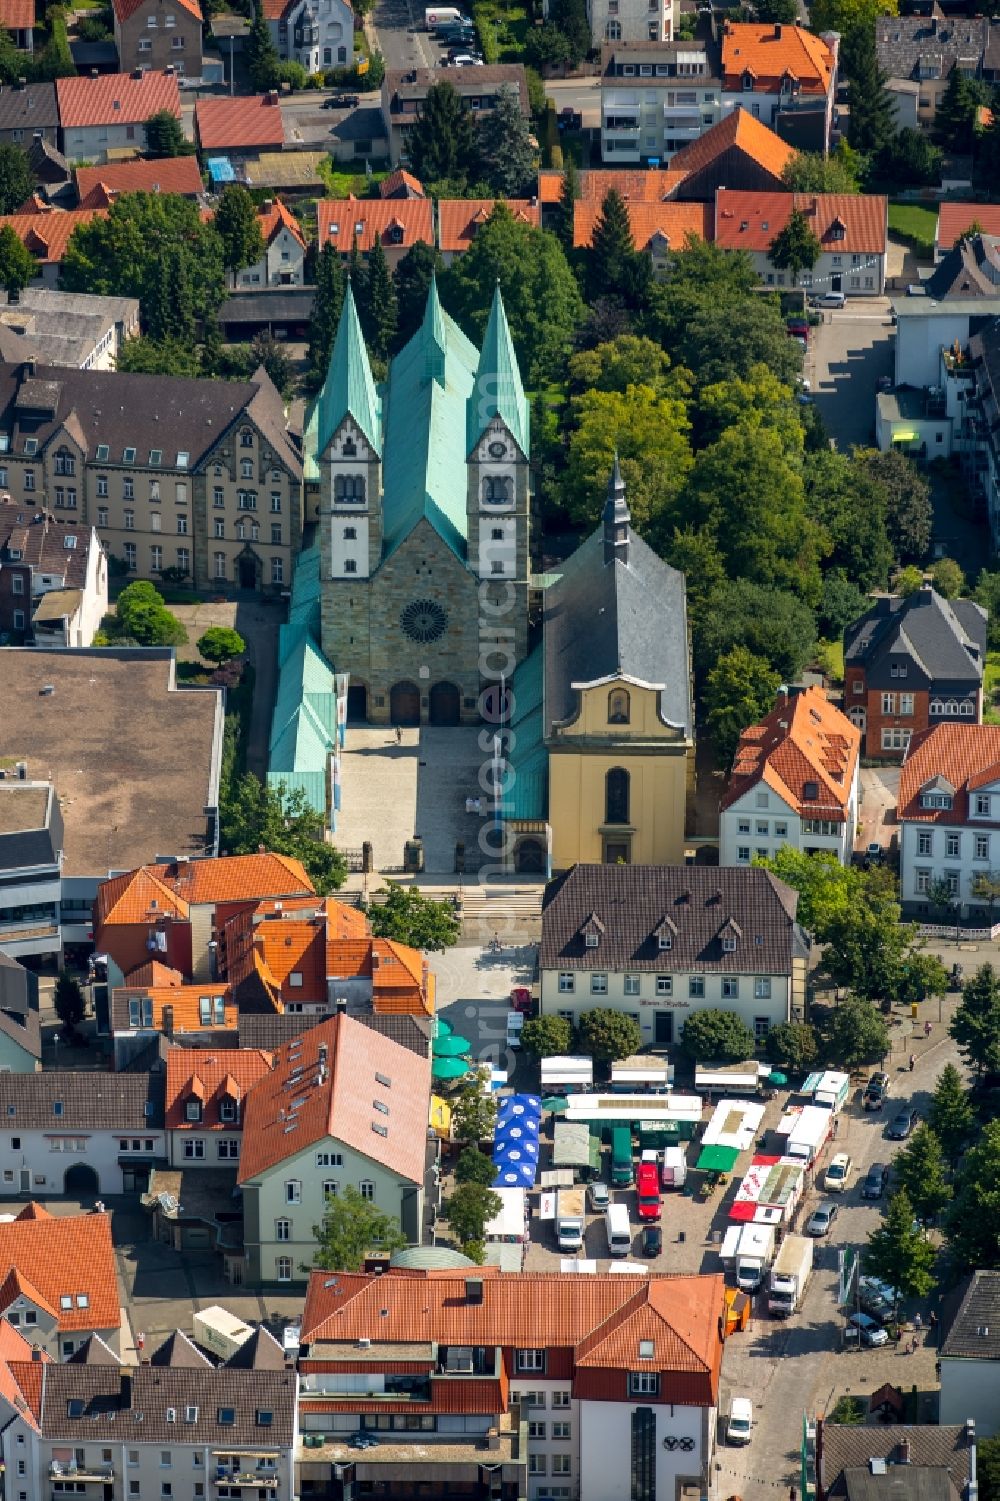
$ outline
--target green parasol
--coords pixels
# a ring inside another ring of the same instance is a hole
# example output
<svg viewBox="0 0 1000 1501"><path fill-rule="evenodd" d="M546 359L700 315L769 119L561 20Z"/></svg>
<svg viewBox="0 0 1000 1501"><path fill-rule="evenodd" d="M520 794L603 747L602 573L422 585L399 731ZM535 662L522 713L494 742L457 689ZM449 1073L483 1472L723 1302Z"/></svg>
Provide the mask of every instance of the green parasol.
<svg viewBox="0 0 1000 1501"><path fill-rule="evenodd" d="M435 1057L448 1058L457 1058L469 1053L471 1046L470 1040L457 1034L453 1034L435 1040L433 1044L433 1053Z"/></svg>
<svg viewBox="0 0 1000 1501"><path fill-rule="evenodd" d="M442 1017L436 1017L433 1024L433 1037L436 1039L450 1036L454 1030L453 1025Z"/></svg>
<svg viewBox="0 0 1000 1501"><path fill-rule="evenodd" d="M769 1084L779 1087L788 1085L788 1078L783 1072L775 1070L771 1072L768 1077Z"/></svg>
<svg viewBox="0 0 1000 1501"><path fill-rule="evenodd" d="M439 1080L451 1080L460 1078L470 1071L470 1064L458 1058L438 1058L432 1061L432 1077Z"/></svg>
<svg viewBox="0 0 1000 1501"><path fill-rule="evenodd" d="M568 1102L566 1098L562 1096L549 1096L542 1099L541 1103L542 1109L558 1115L565 1114L568 1109Z"/></svg>

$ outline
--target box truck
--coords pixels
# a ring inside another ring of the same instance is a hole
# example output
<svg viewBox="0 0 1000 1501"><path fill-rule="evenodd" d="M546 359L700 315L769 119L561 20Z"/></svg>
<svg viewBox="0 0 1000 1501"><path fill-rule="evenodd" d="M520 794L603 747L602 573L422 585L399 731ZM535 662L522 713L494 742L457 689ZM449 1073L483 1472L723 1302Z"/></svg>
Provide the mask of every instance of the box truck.
<svg viewBox="0 0 1000 1501"><path fill-rule="evenodd" d="M456 7L437 6L425 8L425 27L430 30L449 24L462 22L465 18L462 12Z"/></svg>
<svg viewBox="0 0 1000 1501"><path fill-rule="evenodd" d="M613 1186L631 1186L634 1176L631 1129L629 1125L615 1125L611 1132L611 1181Z"/></svg>
<svg viewBox="0 0 1000 1501"><path fill-rule="evenodd" d="M775 1256L775 1228L769 1225L749 1224L742 1227L735 1254L735 1279L737 1287L744 1292L753 1292L761 1285Z"/></svg>
<svg viewBox="0 0 1000 1501"><path fill-rule="evenodd" d="M850 1079L848 1074L829 1070L810 1074L804 1083L801 1093L810 1097L813 1105L831 1110L835 1114L840 1112L847 1100L850 1092Z"/></svg>
<svg viewBox="0 0 1000 1501"><path fill-rule="evenodd" d="M814 1162L831 1134L834 1113L828 1108L817 1106L807 1106L800 1113L798 1120L788 1137L784 1153L785 1157L810 1165Z"/></svg>
<svg viewBox="0 0 1000 1501"><path fill-rule="evenodd" d="M679 1146L669 1146L664 1149L661 1178L664 1189L671 1189L678 1190L684 1187L687 1171L686 1157L683 1149Z"/></svg>
<svg viewBox="0 0 1000 1501"><path fill-rule="evenodd" d="M606 1211L605 1220L609 1254L613 1259L628 1256L631 1250L632 1233L626 1205L622 1203L612 1203Z"/></svg>
<svg viewBox="0 0 1000 1501"><path fill-rule="evenodd" d="M230 1313L225 1308L216 1305L195 1313L193 1320L193 1337L195 1342L223 1360L230 1359L253 1334L253 1328Z"/></svg>
<svg viewBox="0 0 1000 1501"><path fill-rule="evenodd" d="M804 1236L788 1235L781 1246L770 1271L768 1310L773 1316L786 1317L794 1313L801 1302L806 1284L813 1265L813 1240Z"/></svg>
<svg viewBox="0 0 1000 1501"><path fill-rule="evenodd" d="M557 1194L556 1215L556 1233L560 1251L570 1253L578 1251L582 1245L585 1225L585 1191L582 1187L571 1189L560 1189Z"/></svg>

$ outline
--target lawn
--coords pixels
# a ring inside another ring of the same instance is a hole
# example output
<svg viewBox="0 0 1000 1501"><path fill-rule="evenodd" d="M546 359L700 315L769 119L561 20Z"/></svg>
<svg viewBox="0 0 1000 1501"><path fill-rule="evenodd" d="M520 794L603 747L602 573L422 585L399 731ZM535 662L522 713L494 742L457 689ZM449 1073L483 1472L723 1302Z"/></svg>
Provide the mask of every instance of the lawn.
<svg viewBox="0 0 1000 1501"><path fill-rule="evenodd" d="M888 209L888 226L890 232L911 243L915 250L929 258L933 256L933 251L937 219L937 210L917 204L890 202Z"/></svg>
<svg viewBox="0 0 1000 1501"><path fill-rule="evenodd" d="M516 63L522 61L523 50L528 28L528 17L526 7L515 4L506 4L501 0L477 0L474 9L474 20L490 22L498 47L498 59L500 63Z"/></svg>
<svg viewBox="0 0 1000 1501"><path fill-rule="evenodd" d="M985 703L991 703L994 691L1000 684L1000 651L987 651L984 673L983 695Z"/></svg>
<svg viewBox="0 0 1000 1501"><path fill-rule="evenodd" d="M337 170L331 158L327 157L318 167L329 197L337 199L345 199L352 195L359 198L373 196L378 184L388 175L385 171L372 172L370 176L364 172L359 173Z"/></svg>

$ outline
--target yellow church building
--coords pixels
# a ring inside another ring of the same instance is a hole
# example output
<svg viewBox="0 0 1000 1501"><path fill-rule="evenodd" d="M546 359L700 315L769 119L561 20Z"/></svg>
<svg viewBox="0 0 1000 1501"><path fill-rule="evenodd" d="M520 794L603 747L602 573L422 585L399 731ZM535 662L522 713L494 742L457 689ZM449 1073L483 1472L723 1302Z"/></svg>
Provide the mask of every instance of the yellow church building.
<svg viewBox="0 0 1000 1501"><path fill-rule="evenodd" d="M686 808L694 783L694 737L689 643L684 576L660 559L632 529L624 485L616 459L601 526L570 556L561 575L543 594L543 640L514 673L504 810L507 861L516 871L559 872L579 863L673 865L683 862Z"/></svg>

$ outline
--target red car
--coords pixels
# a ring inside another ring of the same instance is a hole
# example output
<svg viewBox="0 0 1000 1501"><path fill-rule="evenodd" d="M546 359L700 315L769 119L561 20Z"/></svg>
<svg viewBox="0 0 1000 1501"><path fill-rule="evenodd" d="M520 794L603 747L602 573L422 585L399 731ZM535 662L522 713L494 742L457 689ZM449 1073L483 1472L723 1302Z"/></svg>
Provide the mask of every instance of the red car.
<svg viewBox="0 0 1000 1501"><path fill-rule="evenodd" d="M661 1206L659 1174L657 1164L651 1161L644 1161L639 1164L637 1179L638 1213L640 1220L659 1219Z"/></svg>
<svg viewBox="0 0 1000 1501"><path fill-rule="evenodd" d="M526 1016L532 1016L534 1007L530 990L525 987L515 987L510 993L510 1002L512 1009Z"/></svg>

